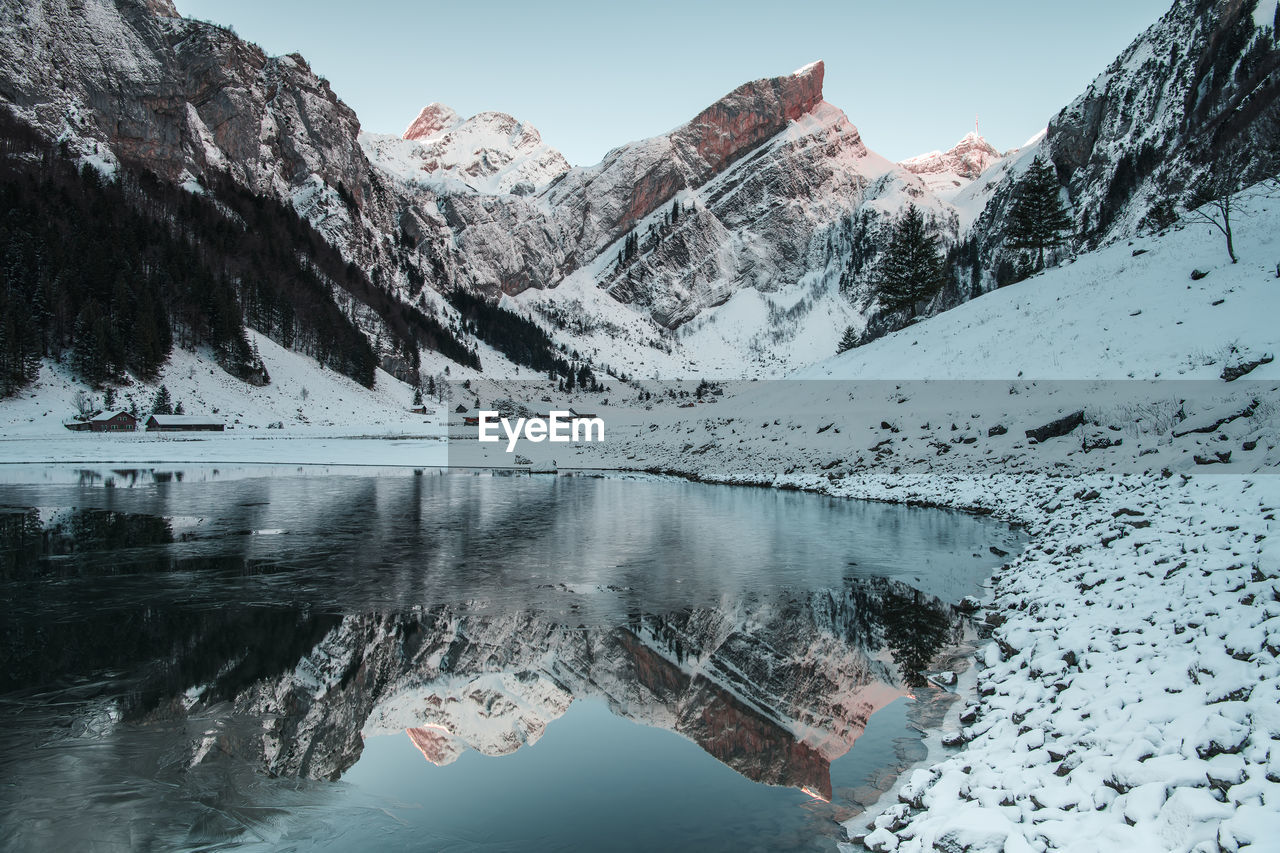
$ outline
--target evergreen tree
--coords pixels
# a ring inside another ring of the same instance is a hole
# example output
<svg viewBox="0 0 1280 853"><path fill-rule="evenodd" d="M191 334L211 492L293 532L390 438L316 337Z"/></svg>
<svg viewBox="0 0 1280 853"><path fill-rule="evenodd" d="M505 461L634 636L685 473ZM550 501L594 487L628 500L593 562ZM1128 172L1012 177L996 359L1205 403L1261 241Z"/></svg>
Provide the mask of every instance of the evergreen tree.
<svg viewBox="0 0 1280 853"><path fill-rule="evenodd" d="M1063 244L1072 227L1072 221L1060 199L1060 187L1054 168L1037 156L1015 188L1010 212L1006 241L1011 248L1017 250L1028 250L1035 253L1035 270L1044 269L1044 251Z"/></svg>
<svg viewBox="0 0 1280 853"><path fill-rule="evenodd" d="M674 225L678 223L680 217L679 202L677 201L673 201L670 217L671 224Z"/></svg>
<svg viewBox="0 0 1280 853"><path fill-rule="evenodd" d="M157 392L153 402L152 411L153 414L167 415L173 414L173 409L170 394L166 386L162 384Z"/></svg>
<svg viewBox="0 0 1280 853"><path fill-rule="evenodd" d="M920 591L912 590L909 596L890 591L885 597L880 616L891 654L905 683L910 686L923 686L928 683L922 672L930 667L934 657L947 641L951 626L944 610L922 599Z"/></svg>
<svg viewBox="0 0 1280 853"><path fill-rule="evenodd" d="M847 326L837 346L837 353L842 353L852 349L859 345L859 336L852 326Z"/></svg>
<svg viewBox="0 0 1280 853"><path fill-rule="evenodd" d="M914 204L909 204L903 215L895 225L884 259L880 267L876 288L881 303L889 310L909 309L914 314L920 303L934 296L944 282L944 265L936 237L928 232L923 215Z"/></svg>

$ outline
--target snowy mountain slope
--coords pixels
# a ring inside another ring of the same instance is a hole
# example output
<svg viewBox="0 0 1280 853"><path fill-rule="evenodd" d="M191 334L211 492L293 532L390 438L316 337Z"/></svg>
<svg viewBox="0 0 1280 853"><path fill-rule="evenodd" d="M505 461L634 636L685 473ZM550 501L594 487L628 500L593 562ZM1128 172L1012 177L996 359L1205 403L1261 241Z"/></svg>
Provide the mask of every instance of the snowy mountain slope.
<svg viewBox="0 0 1280 853"><path fill-rule="evenodd" d="M792 285L783 285L766 292L747 287L731 292L722 303L707 308L674 331L618 300L597 285L597 276L607 276L612 265L604 255L595 264L571 276L553 290L527 290L512 301L552 327L555 339L616 372L639 378L742 377L776 377L834 353L840 332L848 325L859 325L863 318L854 304L839 288L840 261L835 260Z"/></svg>
<svg viewBox="0 0 1280 853"><path fill-rule="evenodd" d="M167 388L175 404L181 402L189 414L214 414L233 427L261 429L278 420L290 426L352 427L358 425L404 427L421 427L424 418L410 414L412 387L382 372L372 390L333 371L323 369L308 357L285 349L261 334L249 332L273 381L263 388L250 388L221 369L211 354L176 348L168 364L156 379L148 383L137 382L116 390L117 407L128 409L134 404L147 414L161 384ZM83 437L66 431L61 424L77 411L76 396L86 392L98 408L104 408L102 391L88 391L67 366L47 359L36 382L17 397L0 406L0 428L7 438L30 436Z"/></svg>
<svg viewBox="0 0 1280 853"><path fill-rule="evenodd" d="M1221 235L1209 225L1184 225L1165 234L1114 245L1079 257L1073 262L996 291L873 342L797 372L796 378L1193 378L1216 378L1227 364L1280 352L1280 334L1271 318L1280 312L1280 283L1275 274L1280 252L1280 202L1260 190L1243 193L1237 229L1240 263L1230 264ZM1252 377L1280 376L1274 364L1260 367ZM1191 281L1192 270L1208 272L1207 278Z"/></svg>
<svg viewBox="0 0 1280 853"><path fill-rule="evenodd" d="M1044 135L1043 131L1030 138L1022 147L1006 152L977 178L963 185L948 199L958 212L960 232L968 234L974 229L974 225L998 191L1004 190L1021 176L1039 152L1039 145Z"/></svg>
<svg viewBox="0 0 1280 853"><path fill-rule="evenodd" d="M387 135L363 133L358 138L368 158L380 168L407 183L416 181L437 186L442 193L459 192L459 187L493 195L511 193L530 195L570 170L569 165L560 152L544 143L537 129L504 113L485 111L463 121L448 107L434 103L425 108L400 138Z"/></svg>
<svg viewBox="0 0 1280 853"><path fill-rule="evenodd" d="M376 178L357 141L358 119L299 55L271 57L225 28L180 17L170 2L130 0L41 0L34 4L0 4L0 101L73 160L96 164L109 175L124 163L131 172L150 172L196 193L210 175L225 175L249 192L275 197L307 219L347 259L388 289L408 286L414 267L445 276L445 260L438 247L447 242L447 227L433 213L414 213ZM382 317L363 304L368 295L347 294L355 312L366 314L370 343L392 341ZM412 259L393 240L405 221L432 233ZM378 355L397 357L390 348ZM401 373L391 360L383 365Z"/></svg>
<svg viewBox="0 0 1280 853"><path fill-rule="evenodd" d="M678 195L676 200L683 208L676 223L669 222L670 212L660 207L634 225L640 243L635 260L605 270L596 283L617 300L646 308L659 324L672 329L747 288L764 293L795 283L824 260L826 229L860 209L871 209L892 216L910 199L943 219L951 212L943 202L929 196L920 181L865 147L858 132L841 111L823 101L798 118L752 154L750 160ZM602 253L606 261L613 260L612 245Z"/></svg>
<svg viewBox="0 0 1280 853"><path fill-rule="evenodd" d="M1273 173L1277 163L1259 160L1277 114L1276 98L1280 95L1280 53L1272 26L1274 3L1220 2L1210 3L1176 2L1167 14L1130 45L1081 95L1050 122L1045 144L1078 209L1083 232L1101 237L1131 234L1163 189L1177 191L1188 183L1197 169L1232 144L1243 144L1254 158L1247 176L1254 179Z"/></svg>

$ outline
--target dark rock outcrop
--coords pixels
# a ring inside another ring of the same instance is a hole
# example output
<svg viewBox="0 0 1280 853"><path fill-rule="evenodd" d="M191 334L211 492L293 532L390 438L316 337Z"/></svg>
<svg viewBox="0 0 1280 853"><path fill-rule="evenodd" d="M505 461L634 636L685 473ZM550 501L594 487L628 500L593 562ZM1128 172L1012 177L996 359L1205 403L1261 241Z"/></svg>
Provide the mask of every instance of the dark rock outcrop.
<svg viewBox="0 0 1280 853"><path fill-rule="evenodd" d="M1085 423L1084 410L1080 410L1033 429L1026 430L1025 435L1029 438L1034 439L1038 442L1042 442L1051 438L1065 436Z"/></svg>

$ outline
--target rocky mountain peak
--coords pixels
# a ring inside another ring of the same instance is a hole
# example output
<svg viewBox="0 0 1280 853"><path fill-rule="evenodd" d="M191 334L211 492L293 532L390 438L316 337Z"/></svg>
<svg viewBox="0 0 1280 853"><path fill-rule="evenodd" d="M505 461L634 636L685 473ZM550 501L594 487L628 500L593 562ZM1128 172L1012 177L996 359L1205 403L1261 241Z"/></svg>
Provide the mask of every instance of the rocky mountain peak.
<svg viewBox="0 0 1280 853"><path fill-rule="evenodd" d="M464 189L487 194L530 194L569 170L569 165L559 151L545 144L535 126L502 112L485 111L463 121L452 108L433 102L423 109L402 136L363 134L360 141L367 155L382 170L404 181L433 180L440 191Z"/></svg>
<svg viewBox="0 0 1280 853"><path fill-rule="evenodd" d="M900 164L904 169L919 175L949 173L970 181L975 179L990 166L1003 157L986 139L976 132L969 132L950 149L946 151L935 151L904 160Z"/></svg>
<svg viewBox="0 0 1280 853"><path fill-rule="evenodd" d="M403 133L402 138L408 140L423 140L443 131L457 126L462 120L456 111L445 105L436 102L432 102L423 108L418 115Z"/></svg>
<svg viewBox="0 0 1280 853"><path fill-rule="evenodd" d="M672 134L672 143L685 154L695 154L705 167L704 178L721 170L740 156L781 131L788 123L810 112L823 101L824 62L816 61L787 76L761 79L743 84L708 107Z"/></svg>

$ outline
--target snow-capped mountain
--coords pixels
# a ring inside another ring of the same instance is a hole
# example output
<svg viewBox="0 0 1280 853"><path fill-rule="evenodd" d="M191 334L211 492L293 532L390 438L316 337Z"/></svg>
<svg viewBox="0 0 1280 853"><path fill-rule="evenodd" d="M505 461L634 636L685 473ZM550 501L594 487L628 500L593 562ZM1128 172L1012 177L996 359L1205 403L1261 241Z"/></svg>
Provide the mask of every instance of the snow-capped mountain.
<svg viewBox="0 0 1280 853"><path fill-rule="evenodd" d="M943 215L946 207L927 193L920 182L865 146L857 129L839 109L821 99L824 65L820 61L786 77L755 81L737 89L670 134L615 149L599 166L573 171L543 194L561 221L576 228L579 265L586 266L594 284L617 301L644 309L661 326L673 329L746 288L765 293L782 289L821 264L825 244L816 239L825 229L867 204L894 212L909 197ZM635 256L617 263L622 239L632 233L639 240Z"/></svg>
<svg viewBox="0 0 1280 853"><path fill-rule="evenodd" d="M39 0L34 4L0 6L0 100L73 159L103 168L148 171L197 193L205 176L224 173L251 193L269 195L292 207L372 283L367 287L332 281L333 298L393 374L412 379L420 356L441 368L447 359L436 334L405 332L401 318L409 303L477 353L483 345L441 296L459 286L494 297L548 329L560 348L627 374L681 376L699 373L771 375L829 356L845 327L863 330L878 312L871 284L889 223L908 202L918 206L946 248L971 237L978 272L960 267L927 314L950 307L995 286L1011 190L1033 156L1048 156L1064 182L1084 247L1138 230L1165 197L1182 193L1207 160L1234 141L1261 153L1276 112L1275 4L1179 0L1028 147L1003 155L973 133L949 149L894 164L868 150L848 116L823 99L824 63L741 85L671 132L616 148L595 166L573 168L526 122L490 111L465 119L440 103L425 107L401 138L361 133L357 118L301 56L270 57L223 27L182 18L168 0ZM486 373L512 372L515 365L486 351Z"/></svg>
<svg viewBox="0 0 1280 853"><path fill-rule="evenodd" d="M986 170L1005 157L975 131L967 134L947 151L934 151L901 161L899 165L911 173L921 176L928 188L942 199L950 200L961 190L979 178Z"/></svg>
<svg viewBox="0 0 1280 853"><path fill-rule="evenodd" d="M514 295L530 288L555 288L569 275L589 267L594 281L618 301L643 307L662 327L676 327L745 286L768 291L797 280L812 264L810 243L816 232L875 198L896 212L900 197L914 196L943 214L945 206L930 197L920 181L867 149L844 114L821 99L825 65L818 61L788 76L752 81L727 94L673 132L615 148L596 166L567 170L526 204L507 199L449 199L449 219L460 255L458 274L470 284ZM420 155L429 158L456 144L451 139L477 133L468 126L492 113L458 124L452 112L437 105L426 109L409 131L431 148ZM410 185L401 190L410 197L421 186L389 148L367 146L377 167ZM597 260L615 261L623 240L633 233L639 240L638 257L611 269Z"/></svg>
<svg viewBox="0 0 1280 853"><path fill-rule="evenodd" d="M424 108L401 137L367 133L360 134L360 143L371 160L403 182L433 182L443 192L458 191L458 186L486 194L531 194L567 172L570 166L561 153L543 142L541 135L532 125L501 112L483 112L463 121L450 107L433 102Z"/></svg>

